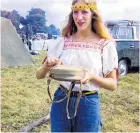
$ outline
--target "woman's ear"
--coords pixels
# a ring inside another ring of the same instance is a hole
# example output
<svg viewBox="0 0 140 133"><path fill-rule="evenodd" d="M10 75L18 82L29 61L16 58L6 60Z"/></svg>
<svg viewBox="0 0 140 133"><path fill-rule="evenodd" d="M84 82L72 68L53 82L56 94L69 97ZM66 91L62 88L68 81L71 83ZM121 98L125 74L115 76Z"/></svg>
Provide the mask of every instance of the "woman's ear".
<svg viewBox="0 0 140 133"><path fill-rule="evenodd" d="M93 19L96 19L97 17L96 13L95 15L94 13L92 16Z"/></svg>

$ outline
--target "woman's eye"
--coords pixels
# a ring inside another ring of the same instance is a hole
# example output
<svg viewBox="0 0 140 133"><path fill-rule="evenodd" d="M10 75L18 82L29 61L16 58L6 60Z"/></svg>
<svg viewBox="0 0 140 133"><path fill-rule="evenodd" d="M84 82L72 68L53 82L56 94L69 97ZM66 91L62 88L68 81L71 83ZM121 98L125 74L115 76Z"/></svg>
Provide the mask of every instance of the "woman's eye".
<svg viewBox="0 0 140 133"><path fill-rule="evenodd" d="M88 12L84 10L82 10L83 15L84 14L87 14Z"/></svg>
<svg viewBox="0 0 140 133"><path fill-rule="evenodd" d="M77 11L73 11L74 14L77 14L79 12Z"/></svg>

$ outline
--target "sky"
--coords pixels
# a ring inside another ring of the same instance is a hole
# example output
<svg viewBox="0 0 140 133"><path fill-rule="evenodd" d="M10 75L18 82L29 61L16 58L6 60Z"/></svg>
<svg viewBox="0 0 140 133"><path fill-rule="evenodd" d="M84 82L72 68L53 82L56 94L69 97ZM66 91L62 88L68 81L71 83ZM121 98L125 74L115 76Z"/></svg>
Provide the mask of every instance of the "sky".
<svg viewBox="0 0 140 133"><path fill-rule="evenodd" d="M71 9L71 4L72 0L1 0L1 9L4 10L4 9L8 11L16 10L18 11L20 15L25 17L28 13L28 12L32 7L35 8L39 8L43 9L46 13L46 18L47 20L46 25L49 26L50 24L54 24L57 27L61 29L64 25L66 21L65 21ZM102 16L103 19L106 20L123 19L127 19L140 20L140 0L98 0L98 7Z"/></svg>

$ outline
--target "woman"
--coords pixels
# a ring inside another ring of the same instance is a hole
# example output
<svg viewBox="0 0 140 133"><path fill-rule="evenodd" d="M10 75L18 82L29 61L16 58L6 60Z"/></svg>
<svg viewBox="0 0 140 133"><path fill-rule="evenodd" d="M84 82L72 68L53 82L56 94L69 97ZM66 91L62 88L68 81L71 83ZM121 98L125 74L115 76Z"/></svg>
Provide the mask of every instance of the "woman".
<svg viewBox="0 0 140 133"><path fill-rule="evenodd" d="M53 103L51 109L50 115L51 119L51 131L54 132L99 132L101 127L100 107L99 100L98 92L100 88L104 88L110 90L114 90L117 86L117 73L116 71L118 67L118 59L116 50L115 45L105 27L98 12L96 0L73 0L72 5L72 10L69 16L68 24L67 24L62 33L63 37L59 39L58 43L52 50L48 52L48 55L43 62L43 65L37 70L36 77L39 79L44 78L49 71L52 67L58 64L63 64L71 66L79 66L83 67L87 69L86 76L80 81L84 84L83 91L85 95L81 97L80 102L78 106L77 115L72 119L68 119L66 115L66 98L63 102L57 103ZM71 85L65 82L60 82L61 86L56 91L54 95L54 100L59 100L65 97L65 93L64 88ZM70 114L73 115L74 111L76 96L76 92L80 89L77 84L73 89L73 95L71 95L70 103L69 108Z"/></svg>

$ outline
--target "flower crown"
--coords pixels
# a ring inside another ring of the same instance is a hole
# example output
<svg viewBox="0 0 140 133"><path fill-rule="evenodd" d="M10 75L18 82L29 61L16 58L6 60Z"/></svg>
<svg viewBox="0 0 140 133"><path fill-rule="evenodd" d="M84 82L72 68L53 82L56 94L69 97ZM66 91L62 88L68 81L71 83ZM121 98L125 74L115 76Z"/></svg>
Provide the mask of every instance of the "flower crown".
<svg viewBox="0 0 140 133"><path fill-rule="evenodd" d="M72 6L72 10L83 9L89 9L89 8L94 11L98 10L97 9L97 6L94 4L93 4L87 3L89 4L84 4L74 5Z"/></svg>

